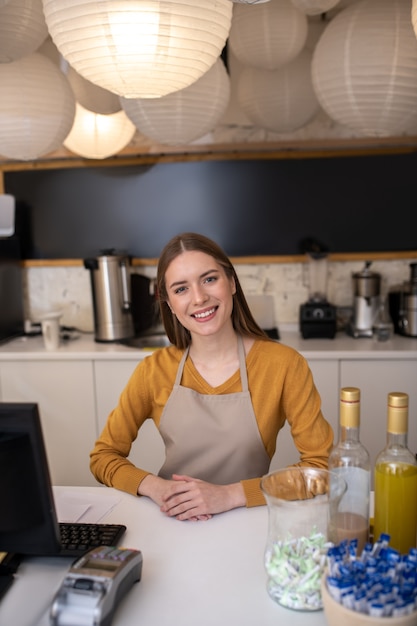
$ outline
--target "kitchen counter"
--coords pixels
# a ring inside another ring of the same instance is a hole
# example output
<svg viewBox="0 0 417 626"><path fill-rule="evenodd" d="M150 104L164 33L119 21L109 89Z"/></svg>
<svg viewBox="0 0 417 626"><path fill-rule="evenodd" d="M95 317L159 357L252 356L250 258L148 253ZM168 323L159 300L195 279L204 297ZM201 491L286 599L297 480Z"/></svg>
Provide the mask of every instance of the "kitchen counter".
<svg viewBox="0 0 417 626"><path fill-rule="evenodd" d="M395 359L399 358L410 360L417 359L417 338L405 337L393 334L388 341L378 341L373 338L353 338L344 333L338 333L334 339L303 339L296 327L280 328L281 342L293 347L308 359L323 360L330 359ZM138 349L115 343L101 343L95 342L93 333L83 333L77 338L64 341L57 351L46 351L41 336L24 337L11 340L0 345L0 362L13 359L27 360L125 360L138 361L151 353L152 349Z"/></svg>

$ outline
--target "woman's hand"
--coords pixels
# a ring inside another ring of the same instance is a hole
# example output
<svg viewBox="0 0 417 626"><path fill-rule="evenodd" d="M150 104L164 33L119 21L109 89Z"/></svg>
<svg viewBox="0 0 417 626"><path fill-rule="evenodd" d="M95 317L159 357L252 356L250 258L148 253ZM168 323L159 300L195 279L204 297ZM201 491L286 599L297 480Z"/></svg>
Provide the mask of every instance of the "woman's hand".
<svg viewBox="0 0 417 626"><path fill-rule="evenodd" d="M142 482L139 488L139 493L150 497L159 505L162 512L181 521L185 520L196 521L211 519L212 515L245 505L246 501L242 485L238 483L227 485L216 485L184 475L173 475L172 480L167 480L149 474Z"/></svg>

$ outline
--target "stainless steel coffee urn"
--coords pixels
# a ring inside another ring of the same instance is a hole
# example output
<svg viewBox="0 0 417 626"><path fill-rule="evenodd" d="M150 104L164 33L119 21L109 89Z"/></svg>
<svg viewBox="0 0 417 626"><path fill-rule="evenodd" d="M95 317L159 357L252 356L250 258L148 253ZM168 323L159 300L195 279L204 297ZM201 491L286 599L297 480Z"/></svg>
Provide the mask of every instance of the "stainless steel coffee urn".
<svg viewBox="0 0 417 626"><path fill-rule="evenodd" d="M95 333L95 342L114 342L134 337L134 330L131 311L130 286L130 258L125 254L116 254L114 249L101 250L98 257L84 259L84 265L90 272L92 291Z"/></svg>
<svg viewBox="0 0 417 626"><path fill-rule="evenodd" d="M363 270L352 275L353 282L354 296L353 317L351 329L351 334L355 337L372 337L373 333L373 324L381 305L380 291L381 285L381 275L370 270L371 262L366 262Z"/></svg>

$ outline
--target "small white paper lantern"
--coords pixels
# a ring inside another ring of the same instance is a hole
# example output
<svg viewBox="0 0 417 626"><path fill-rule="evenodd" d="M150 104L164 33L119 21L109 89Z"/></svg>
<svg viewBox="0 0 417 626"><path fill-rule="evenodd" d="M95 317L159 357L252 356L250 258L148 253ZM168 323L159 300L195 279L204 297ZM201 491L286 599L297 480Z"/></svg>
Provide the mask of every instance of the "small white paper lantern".
<svg viewBox="0 0 417 626"><path fill-rule="evenodd" d="M36 51L41 44L48 37L48 32L43 12L42 0L7 0L9 1L0 3L0 63L6 63L17 60Z"/></svg>
<svg viewBox="0 0 417 626"><path fill-rule="evenodd" d="M319 40L314 52L312 66L313 85L321 105L330 117L354 130L369 136L388 136L417 133L417 42L410 19L410 5L408 0L362 0L339 13L330 21Z"/></svg>
<svg viewBox="0 0 417 626"><path fill-rule="evenodd" d="M141 133L157 142L169 145L177 145L186 144L198 139L212 130L225 111L230 97L230 80L223 63L220 57L211 69L193 84L186 88L158 99L131 99L121 98L123 109Z"/></svg>
<svg viewBox="0 0 417 626"><path fill-rule="evenodd" d="M312 85L311 76L311 52L305 48L293 61L276 70L262 70L255 68L246 67L241 73L238 86L238 101L243 111L254 124L265 129L277 132L292 132L302 127L312 120L318 112L320 107Z"/></svg>
<svg viewBox="0 0 417 626"><path fill-rule="evenodd" d="M95 113L84 108L77 101L75 120L72 128L64 142L65 147L75 153L86 158L95 159L103 159L116 154L130 143L136 131L134 124L130 121L124 111L122 110L110 115L103 115Z"/></svg>
<svg viewBox="0 0 417 626"><path fill-rule="evenodd" d="M121 96L134 98L159 97L189 86L209 69L220 55L228 36L231 24L233 6L230 0L148 0L80 0L71 3L66 0L43 0L46 23L53 40L63 56L78 73L89 81Z"/></svg>
<svg viewBox="0 0 417 626"><path fill-rule="evenodd" d="M332 9L339 4L340 0L291 0L295 7L307 15L312 16L322 14L327 12Z"/></svg>
<svg viewBox="0 0 417 626"><path fill-rule="evenodd" d="M66 74L74 93L76 100L81 106L90 111L104 115L109 115L121 110L121 105L119 96L90 82L81 76L69 65Z"/></svg>
<svg viewBox="0 0 417 626"><path fill-rule="evenodd" d="M307 17L292 4L290 0L274 0L267 3L251 6L235 5L233 12L233 18L228 43L235 56L245 65L272 70L286 64L296 57L305 45L308 27Z"/></svg>
<svg viewBox="0 0 417 626"><path fill-rule="evenodd" d="M75 99L67 79L51 60L45 56L37 52L11 63L0 64L0 154L11 159L26 160L33 160L60 148L72 125L75 113Z"/></svg>

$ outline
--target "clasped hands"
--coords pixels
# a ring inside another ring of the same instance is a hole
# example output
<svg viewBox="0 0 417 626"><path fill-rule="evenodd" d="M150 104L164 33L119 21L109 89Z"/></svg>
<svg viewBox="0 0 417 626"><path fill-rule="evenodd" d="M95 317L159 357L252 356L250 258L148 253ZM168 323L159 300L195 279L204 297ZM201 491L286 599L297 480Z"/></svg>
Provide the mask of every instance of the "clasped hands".
<svg viewBox="0 0 417 626"><path fill-rule="evenodd" d="M205 521L210 519L214 514L226 511L246 504L243 488L240 483L236 483L228 485L217 485L185 475L173 474L171 481L150 474L142 481L139 491L140 495L147 495L159 505L161 512L170 517L174 517L181 521Z"/></svg>

